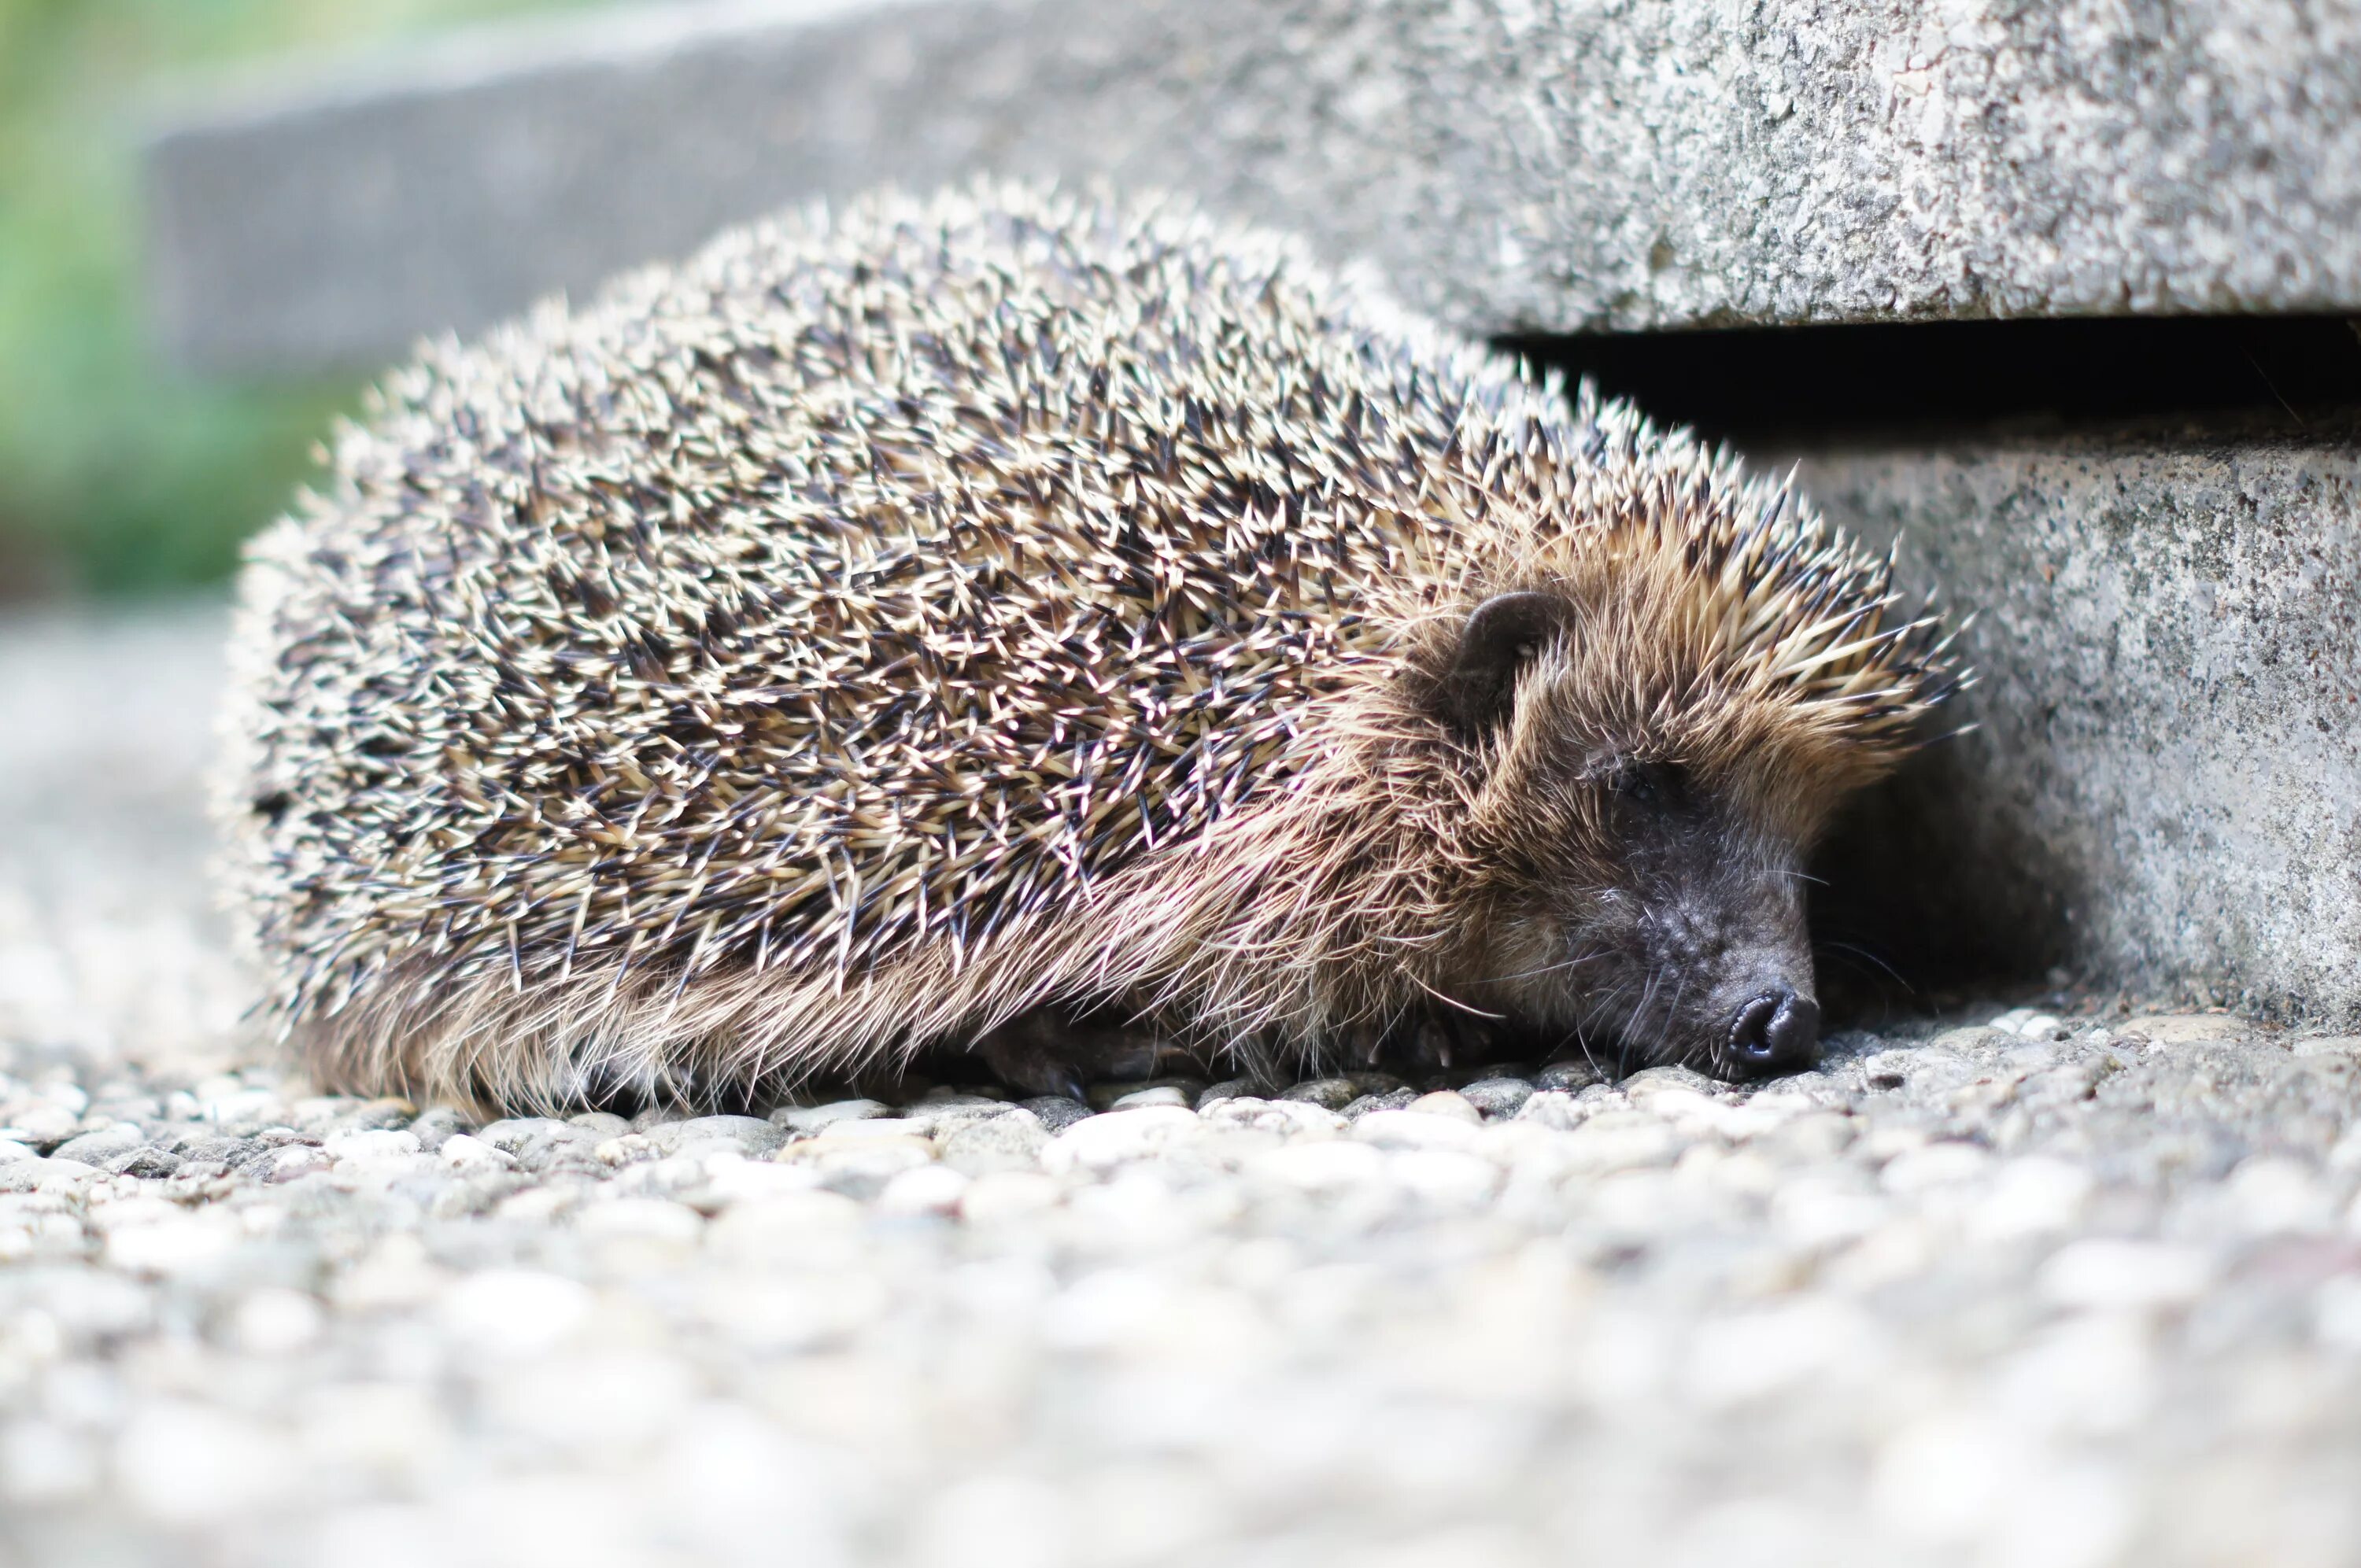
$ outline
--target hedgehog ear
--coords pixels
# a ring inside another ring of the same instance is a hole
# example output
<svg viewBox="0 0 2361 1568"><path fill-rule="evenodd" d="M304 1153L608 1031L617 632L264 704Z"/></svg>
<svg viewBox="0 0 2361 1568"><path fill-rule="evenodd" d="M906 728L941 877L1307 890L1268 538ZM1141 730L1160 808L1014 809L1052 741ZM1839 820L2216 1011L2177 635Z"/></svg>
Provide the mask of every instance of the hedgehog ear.
<svg viewBox="0 0 2361 1568"><path fill-rule="evenodd" d="M1559 631L1565 620L1565 605L1558 597L1539 590L1500 594L1484 600L1468 617L1435 693L1441 718L1466 740L1478 740L1506 718L1512 708L1517 679L1523 666Z"/></svg>

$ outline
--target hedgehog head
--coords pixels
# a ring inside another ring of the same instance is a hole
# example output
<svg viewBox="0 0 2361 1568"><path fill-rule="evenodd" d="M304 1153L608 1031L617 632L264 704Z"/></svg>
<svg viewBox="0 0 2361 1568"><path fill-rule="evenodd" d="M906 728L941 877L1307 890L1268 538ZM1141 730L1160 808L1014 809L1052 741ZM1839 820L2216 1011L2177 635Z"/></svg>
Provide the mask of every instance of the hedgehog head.
<svg viewBox="0 0 2361 1568"><path fill-rule="evenodd" d="M1675 468L1521 554L1435 619L1420 665L1423 710L1453 748L1463 787L1460 866L1475 885L1449 990L1476 1009L1509 1019L1554 1042L1569 1035L1628 1065L1677 1060L1726 1078L1806 1067L1817 1059L1819 1009L1806 916L1806 862L1839 805L1922 742L1924 715L1964 681L1935 617L1898 612L1890 563L1827 531L1785 488L1739 480L1731 465L1712 463L1685 479Z"/></svg>

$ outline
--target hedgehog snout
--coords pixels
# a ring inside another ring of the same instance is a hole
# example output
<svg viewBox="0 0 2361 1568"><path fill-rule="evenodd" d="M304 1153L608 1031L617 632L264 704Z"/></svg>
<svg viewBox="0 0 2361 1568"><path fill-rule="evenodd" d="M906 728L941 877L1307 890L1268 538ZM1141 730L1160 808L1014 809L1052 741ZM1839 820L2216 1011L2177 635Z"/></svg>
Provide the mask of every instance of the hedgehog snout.
<svg viewBox="0 0 2361 1568"><path fill-rule="evenodd" d="M1803 1070L1818 1060L1819 1012L1800 903L1776 876L1736 876L1727 868L1660 897L1647 927L1650 971L1659 977L1655 990L1671 997L1660 1025L1674 1050L1699 1067L1729 1079ZM1649 1021L1635 1016L1632 1025L1644 1033Z"/></svg>

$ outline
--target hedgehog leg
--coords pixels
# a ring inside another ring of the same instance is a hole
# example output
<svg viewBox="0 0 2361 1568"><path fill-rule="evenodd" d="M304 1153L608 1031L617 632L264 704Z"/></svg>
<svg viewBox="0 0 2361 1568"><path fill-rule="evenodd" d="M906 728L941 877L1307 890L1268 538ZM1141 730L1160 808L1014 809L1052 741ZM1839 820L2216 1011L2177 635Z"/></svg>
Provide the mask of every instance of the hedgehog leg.
<svg viewBox="0 0 2361 1568"><path fill-rule="evenodd" d="M1455 1014L1436 1014L1413 1017L1397 1025L1386 1037L1383 1064L1412 1081L1444 1082L1486 1065L1534 1055L1534 1043L1488 1020Z"/></svg>
<svg viewBox="0 0 2361 1568"><path fill-rule="evenodd" d="M1119 1014L1110 1012L1079 1017L1053 1009L1038 1009L997 1027L975 1042L973 1050L1005 1085L1033 1094L1053 1094L1082 1101L1089 1082L1146 1079L1152 1074L1160 1051L1150 1032L1118 1021Z"/></svg>

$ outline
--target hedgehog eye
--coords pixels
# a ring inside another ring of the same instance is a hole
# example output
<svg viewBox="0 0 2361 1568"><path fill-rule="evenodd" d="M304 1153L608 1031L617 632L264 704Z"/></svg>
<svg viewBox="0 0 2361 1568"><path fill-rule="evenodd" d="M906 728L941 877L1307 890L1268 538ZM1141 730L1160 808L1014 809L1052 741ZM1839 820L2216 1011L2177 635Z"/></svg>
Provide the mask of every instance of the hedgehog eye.
<svg viewBox="0 0 2361 1568"><path fill-rule="evenodd" d="M1650 810L1669 810L1678 806L1685 797L1685 780L1681 772L1675 764L1646 762L1625 758L1619 761L1608 773L1605 781L1609 793L1620 803Z"/></svg>

